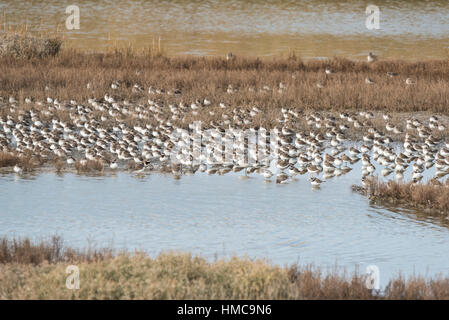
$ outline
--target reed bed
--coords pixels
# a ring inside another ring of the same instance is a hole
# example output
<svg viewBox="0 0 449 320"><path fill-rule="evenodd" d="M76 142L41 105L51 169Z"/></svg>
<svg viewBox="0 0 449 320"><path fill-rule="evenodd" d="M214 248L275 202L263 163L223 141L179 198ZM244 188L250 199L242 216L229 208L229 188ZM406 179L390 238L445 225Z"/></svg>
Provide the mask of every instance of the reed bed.
<svg viewBox="0 0 449 320"><path fill-rule="evenodd" d="M19 163L19 157L15 155L15 154L11 152L3 151L4 152L0 152L0 168L5 167L11 167Z"/></svg>
<svg viewBox="0 0 449 320"><path fill-rule="evenodd" d="M386 182L373 178L368 181L367 187L364 191L372 201L389 202L416 208L423 209L427 213L436 213L445 217L449 217L449 186L448 181L442 183L437 180L431 180L426 183L400 182L390 180Z"/></svg>
<svg viewBox="0 0 449 320"><path fill-rule="evenodd" d="M293 55L287 58L264 58L237 57L228 61L223 57L167 57L154 54L151 50L141 51L119 49L109 53L85 53L73 50L63 50L54 57L19 59L11 57L0 57L0 95L5 97L14 96L22 100L27 97L44 100L49 96L63 100L73 99L84 103L89 97L101 97L107 92L137 102L146 102L148 95L147 91L149 86L168 89L179 89L183 93L179 96L159 95L158 99L167 103L183 101L187 103L206 97L215 105L222 102L235 106L259 106L266 114L268 122L272 119L273 111L284 107L297 107L304 110L347 111L367 110L393 113L408 112L428 112L448 114L449 92L449 60L433 60L416 62L400 61L379 61L371 64L364 62L338 58L322 61L303 61ZM134 84L142 85L145 89L142 93L131 92ZM111 90L111 83L117 80L122 84L118 90ZM405 85L405 79L410 77L416 80L416 85ZM238 91L233 94L227 94L229 84ZM376 83L370 86L365 83L366 76ZM334 74L326 75L324 71L328 67L332 68ZM278 89L281 82L287 87L280 94ZM387 71L399 74L392 78L387 77ZM324 86L320 90L317 86L318 81ZM210 120L208 115L204 115L205 120ZM266 85L269 90L261 90Z"/></svg>
<svg viewBox="0 0 449 320"><path fill-rule="evenodd" d="M115 254L110 249L81 251L64 247L60 237L54 237L50 240L34 243L28 239L16 240L1 239L0 244L0 299L7 299L449 299L449 279L441 277L426 279L417 276L406 279L400 275L390 281L383 292L367 289L365 284L366 276L356 273L336 272L337 268L326 272L312 265L304 266L295 265L280 267L263 260L253 260L246 258L221 259L210 262L203 258L186 253L161 253L154 259L141 252L130 254L123 251ZM75 264L80 269L80 290L68 290L65 285L67 276L66 269L69 264Z"/></svg>

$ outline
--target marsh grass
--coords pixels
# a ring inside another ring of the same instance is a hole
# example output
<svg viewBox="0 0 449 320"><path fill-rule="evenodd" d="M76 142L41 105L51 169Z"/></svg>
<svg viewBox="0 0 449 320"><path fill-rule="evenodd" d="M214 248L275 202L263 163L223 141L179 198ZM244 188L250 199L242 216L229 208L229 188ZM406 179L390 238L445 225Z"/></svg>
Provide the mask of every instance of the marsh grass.
<svg viewBox="0 0 449 320"><path fill-rule="evenodd" d="M407 279L401 276L392 279L382 292L367 289L365 283L366 277L356 271L351 274L339 271L337 267L326 271L313 265L301 266L296 264L282 267L270 263L264 260L253 260L246 258L219 259L211 262L201 257L186 253L166 252L152 258L141 252L129 253L122 251L117 253L110 249L96 250L76 250L65 247L61 238L57 236L35 243L29 239L9 240L5 238L0 240L0 299L7 299L449 299L449 279L439 276L432 279L413 276ZM73 291L66 288L66 268L69 264L78 266L80 271L80 289Z"/></svg>
<svg viewBox="0 0 449 320"><path fill-rule="evenodd" d="M35 157L30 151L19 157L18 165L19 164L23 171L24 172L31 172L35 170L36 168L42 164L42 160Z"/></svg>
<svg viewBox="0 0 449 320"><path fill-rule="evenodd" d="M62 173L65 166L65 163L63 159L59 158L55 159L54 159L53 163L57 174L61 174Z"/></svg>
<svg viewBox="0 0 449 320"><path fill-rule="evenodd" d="M31 172L38 166L42 164L41 160L34 156L30 153L26 153L20 156L16 155L14 152L6 151L2 151L0 154L0 168L5 167L11 167L17 164L22 168L23 172Z"/></svg>
<svg viewBox="0 0 449 320"><path fill-rule="evenodd" d="M53 264L61 262L78 262L104 260L112 256L112 250L107 249L97 250L90 248L87 250L77 250L70 248L64 246L62 237L58 236L54 236L49 239L45 239L40 241L33 241L28 238L23 238L9 239L4 237L0 239L0 265L12 263L17 264L28 264L37 265L45 263L49 263Z"/></svg>
<svg viewBox="0 0 449 320"><path fill-rule="evenodd" d="M104 171L104 164L101 162L97 160L87 160L85 164L80 161L76 161L74 165L78 173L88 173L92 172L101 173Z"/></svg>
<svg viewBox="0 0 449 320"><path fill-rule="evenodd" d="M18 162L19 164L19 157L14 154L14 153L6 151L2 151L1 153L0 151L0 167L8 167L15 166Z"/></svg>
<svg viewBox="0 0 449 320"><path fill-rule="evenodd" d="M221 101L234 106L259 106L263 111L276 110L283 106L296 107L305 111L317 110L334 111L366 110L386 112L411 112L426 111L447 114L447 105L449 101L449 60L435 60L412 62L395 60L377 62L373 64L341 58L304 61L296 57L280 58L267 58L237 57L229 61L221 57L168 57L156 54L151 50L138 51L128 48L117 48L114 52L100 53L84 53L69 49L63 50L55 57L20 59L1 57L0 62L3 71L0 75L0 96L14 95L21 99L28 97L44 100L48 95L63 100L75 99L84 102L91 96L101 97L107 92L135 101L144 102L148 99L148 86L170 89L181 89L181 97L162 95L155 97L167 103L183 101L187 103L206 97L212 100L214 107ZM144 85L145 91L141 93L132 93L133 84ZM122 81L119 90L111 90L110 85L115 80ZM418 84L408 87L404 80L409 77L416 79ZM239 91L231 95L225 92L229 84ZM376 83L371 86L364 84L365 77L371 77ZM329 65L335 73L326 77L324 70ZM386 71L397 72L398 76L390 79L386 75ZM282 93L278 92L280 81L287 87ZM317 82L324 82L324 89L317 88ZM204 120L215 119L205 114ZM85 87L88 83L92 85L90 90ZM271 116L265 122L274 121ZM269 90L260 90L267 85ZM44 90L47 85L51 90ZM218 112L216 118L222 115Z"/></svg>
<svg viewBox="0 0 449 320"><path fill-rule="evenodd" d="M60 51L62 43L61 39L54 37L49 38L45 37L37 37L29 35L25 35L6 33L0 34L0 57L8 57L24 59L50 57L54 57Z"/></svg>
<svg viewBox="0 0 449 320"><path fill-rule="evenodd" d="M449 216L449 187L448 183L442 183L435 180L425 183L399 182L391 180L385 182L375 178L368 180L368 185L365 192L372 201L386 202L390 202L417 208L425 209L425 212L438 214L447 217Z"/></svg>

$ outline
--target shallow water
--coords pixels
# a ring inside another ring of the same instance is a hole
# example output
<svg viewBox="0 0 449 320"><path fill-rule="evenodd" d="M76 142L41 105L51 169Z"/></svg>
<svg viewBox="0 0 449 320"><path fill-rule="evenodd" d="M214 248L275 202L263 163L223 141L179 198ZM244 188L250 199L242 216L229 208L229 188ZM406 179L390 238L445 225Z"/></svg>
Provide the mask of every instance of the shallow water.
<svg viewBox="0 0 449 320"><path fill-rule="evenodd" d="M121 2L82 0L76 2L80 9L80 30L66 30L65 21L68 16L64 9L74 1L33 1L23 2L8 0L0 2L1 26L14 27L27 25L29 31L61 32L70 47L89 49L105 49L116 46L158 47L160 36L162 49L168 54L223 55L230 51L242 55L255 55L259 56L285 54L292 51L304 58L343 56L354 58L364 58L369 51L374 51L383 57L412 59L429 58L448 58L449 26L446 19L449 15L449 1L432 1L380 0L373 2L380 8L380 30L368 30L365 25L366 16L365 9L369 2L361 1L331 1L315 0L293 1L282 0L268 1L245 1L241 0L223 1L181 1L149 1L129 0Z"/></svg>
<svg viewBox="0 0 449 320"><path fill-rule="evenodd" d="M210 259L248 254L250 258L265 258L275 264L310 263L331 269L336 265L349 271L356 267L364 273L366 267L373 264L379 266L382 286L400 272L406 275L416 274L433 276L439 273L449 276L449 259L445 253L449 248L449 229L437 219L419 217L412 211L370 205L366 198L351 191L351 184L360 184L361 165L359 162L349 174L324 182L319 190L312 190L306 176L299 176L297 181L284 185L265 183L261 176L242 179L235 173L219 176L199 173L176 180L167 175L151 174L140 178L132 174L123 172L96 177L88 177L67 173L61 176L51 173L20 177L13 174L0 175L0 220L0 235L9 237L28 236L37 240L56 234L62 235L67 245L83 248L111 246L115 248L140 249L152 255L168 250L188 251L202 255Z"/></svg>

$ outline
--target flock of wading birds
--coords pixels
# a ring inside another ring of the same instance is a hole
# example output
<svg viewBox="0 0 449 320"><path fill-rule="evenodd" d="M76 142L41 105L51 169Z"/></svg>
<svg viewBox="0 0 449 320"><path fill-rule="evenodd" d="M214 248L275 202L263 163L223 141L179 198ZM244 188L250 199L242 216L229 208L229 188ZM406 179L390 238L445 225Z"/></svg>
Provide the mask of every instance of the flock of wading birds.
<svg viewBox="0 0 449 320"><path fill-rule="evenodd" d="M48 97L46 101L35 101L31 97L19 102L14 97L0 98L0 110L6 110L0 118L0 151L23 157L31 154L42 159L62 159L69 165L88 166L91 160L114 171L120 168L130 168L137 173L156 170L171 172L176 179L198 171L221 175L231 172L242 172L242 177L260 173L268 182L274 176L277 183L283 184L296 179L298 175L310 174L309 181L313 187L318 187L325 181L348 173L358 161L362 162L362 182L366 185L367 180L376 172L375 163L384 178L394 173L398 180L403 179L405 170L412 165L411 180L415 183L421 181L425 170L435 166L436 170L432 181L436 183L449 173L449 142L439 138L447 128L437 116L432 116L426 121L409 117L403 130L393 123L389 114L377 115L385 130L376 129L370 121L375 117L372 112L344 113L334 116L315 112L308 114L297 108L281 108L273 128L261 128L257 123L263 111L257 107L233 107L220 102L217 107L208 99L199 99L189 104L183 102L168 104L159 99L161 95L181 96L180 90L167 90L148 87L149 98L147 103L136 103L126 100L119 100L108 93L101 99L90 98L85 104ZM213 120L198 131L193 122L187 123L187 119L192 119L206 113L218 116L219 120ZM363 142L350 145L347 132L352 128L363 135ZM245 131L256 135L259 143L257 148L248 148L250 140L243 135ZM404 145L396 152L392 142L399 139ZM224 157L225 147L232 147L232 156ZM22 174L24 169L18 164L12 169L18 174ZM119 80L111 83L111 89L117 89L120 85ZM132 91L143 91L143 87L136 84ZM226 92L233 94L231 85ZM260 141L267 144L261 148ZM182 123L178 127L172 123Z"/></svg>

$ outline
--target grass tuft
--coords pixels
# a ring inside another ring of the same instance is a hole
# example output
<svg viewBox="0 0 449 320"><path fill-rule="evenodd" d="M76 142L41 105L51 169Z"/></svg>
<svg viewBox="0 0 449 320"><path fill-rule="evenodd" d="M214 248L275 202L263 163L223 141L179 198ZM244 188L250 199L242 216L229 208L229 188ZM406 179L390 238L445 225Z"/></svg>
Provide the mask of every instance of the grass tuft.
<svg viewBox="0 0 449 320"><path fill-rule="evenodd" d="M367 187L364 191L372 201L390 202L408 207L414 207L420 209L424 209L426 213L435 213L445 217L449 217L449 186L446 182L445 184L435 180L428 181L427 183L399 182L391 180L384 182L375 178L367 180L368 184Z"/></svg>
<svg viewBox="0 0 449 320"><path fill-rule="evenodd" d="M15 166L18 162L19 164L19 157L13 153L12 152L2 151L4 152L0 152L0 168L3 167L8 167Z"/></svg>
<svg viewBox="0 0 449 320"><path fill-rule="evenodd" d="M87 160L84 164L80 161L75 162L74 166L78 173L100 172L104 172L104 167L103 163L97 160Z"/></svg>

